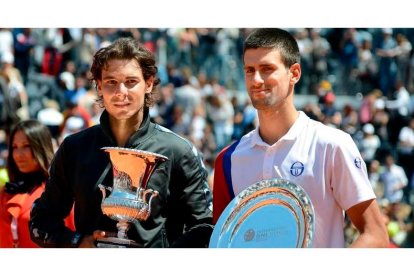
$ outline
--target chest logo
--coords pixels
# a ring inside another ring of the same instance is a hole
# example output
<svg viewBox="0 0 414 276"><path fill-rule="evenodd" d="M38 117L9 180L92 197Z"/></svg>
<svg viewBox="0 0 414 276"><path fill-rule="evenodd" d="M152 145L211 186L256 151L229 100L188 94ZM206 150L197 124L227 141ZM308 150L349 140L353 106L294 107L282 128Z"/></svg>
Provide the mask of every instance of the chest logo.
<svg viewBox="0 0 414 276"><path fill-rule="evenodd" d="M290 171L291 175L295 176L299 176L303 173L304 169L304 164L298 161L294 162L290 168Z"/></svg>
<svg viewBox="0 0 414 276"><path fill-rule="evenodd" d="M358 157L356 157L354 161L354 163L357 168L361 168L362 162L360 158Z"/></svg>

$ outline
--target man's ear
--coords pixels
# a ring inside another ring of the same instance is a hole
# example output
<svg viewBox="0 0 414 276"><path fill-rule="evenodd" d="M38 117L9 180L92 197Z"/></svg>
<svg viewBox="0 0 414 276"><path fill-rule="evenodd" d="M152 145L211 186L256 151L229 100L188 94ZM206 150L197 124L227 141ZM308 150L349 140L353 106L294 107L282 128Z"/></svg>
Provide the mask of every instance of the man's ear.
<svg viewBox="0 0 414 276"><path fill-rule="evenodd" d="M290 80L292 84L296 84L300 79L301 75L301 67L299 63L296 63L292 65L289 70L291 75L291 76Z"/></svg>
<svg viewBox="0 0 414 276"><path fill-rule="evenodd" d="M146 88L145 93L151 93L152 91L154 81L154 77L152 75L146 82Z"/></svg>
<svg viewBox="0 0 414 276"><path fill-rule="evenodd" d="M102 85L101 81L96 81L96 89L99 95L100 93L101 95L100 91L102 90Z"/></svg>

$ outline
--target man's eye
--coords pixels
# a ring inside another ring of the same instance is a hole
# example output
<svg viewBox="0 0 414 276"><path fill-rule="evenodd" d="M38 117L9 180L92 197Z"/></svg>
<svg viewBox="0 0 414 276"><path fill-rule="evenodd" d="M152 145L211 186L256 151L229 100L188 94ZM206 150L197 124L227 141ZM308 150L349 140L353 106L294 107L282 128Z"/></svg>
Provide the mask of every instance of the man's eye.
<svg viewBox="0 0 414 276"><path fill-rule="evenodd" d="M246 68L245 71L246 74L250 74L254 72L254 69L250 68Z"/></svg>
<svg viewBox="0 0 414 276"><path fill-rule="evenodd" d="M261 70L264 72L269 72L273 71L273 68L269 67L265 67Z"/></svg>
<svg viewBox="0 0 414 276"><path fill-rule="evenodd" d="M135 80L129 80L125 83L127 83L127 85L133 85L137 83L137 81Z"/></svg>
<svg viewBox="0 0 414 276"><path fill-rule="evenodd" d="M138 82L137 80L127 80L125 84L126 87L129 88L133 88Z"/></svg>

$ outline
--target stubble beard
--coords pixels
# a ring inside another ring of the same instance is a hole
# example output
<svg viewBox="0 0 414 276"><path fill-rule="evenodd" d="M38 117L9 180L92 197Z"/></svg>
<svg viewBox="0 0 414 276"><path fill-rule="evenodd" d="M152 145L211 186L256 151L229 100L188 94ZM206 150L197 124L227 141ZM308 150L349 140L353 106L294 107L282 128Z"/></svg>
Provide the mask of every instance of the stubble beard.
<svg viewBox="0 0 414 276"><path fill-rule="evenodd" d="M260 111L268 110L270 109L274 110L279 108L285 102L285 98L281 99L277 97L276 98L271 96L272 97L266 97L259 99L255 99L251 98L251 101L254 108Z"/></svg>

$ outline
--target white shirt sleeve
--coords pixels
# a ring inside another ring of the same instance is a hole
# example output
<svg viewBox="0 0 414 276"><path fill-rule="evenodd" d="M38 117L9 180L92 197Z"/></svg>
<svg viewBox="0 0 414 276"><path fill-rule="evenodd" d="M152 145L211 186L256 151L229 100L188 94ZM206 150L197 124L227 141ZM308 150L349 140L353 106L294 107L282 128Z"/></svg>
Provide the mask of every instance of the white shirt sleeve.
<svg viewBox="0 0 414 276"><path fill-rule="evenodd" d="M337 143L333 150L332 160L331 163L333 172L330 181L334 196L339 205L345 210L347 210L351 207L357 204L376 197L368 178L366 165L362 158L360 153L351 137L347 134L337 136L336 139Z"/></svg>

